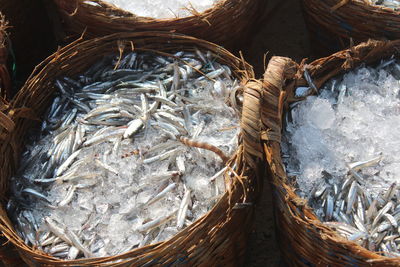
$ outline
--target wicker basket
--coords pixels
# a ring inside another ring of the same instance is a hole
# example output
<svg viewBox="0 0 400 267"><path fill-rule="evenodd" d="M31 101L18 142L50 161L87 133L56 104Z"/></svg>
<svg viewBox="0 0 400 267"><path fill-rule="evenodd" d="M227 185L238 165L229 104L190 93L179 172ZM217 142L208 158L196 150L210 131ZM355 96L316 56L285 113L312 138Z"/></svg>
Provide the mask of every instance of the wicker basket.
<svg viewBox="0 0 400 267"><path fill-rule="evenodd" d="M228 190L212 210L169 240L130 251L124 254L111 257L83 259L71 261L63 261L47 255L37 249L27 246L16 233L4 209L4 203L0 208L0 230L17 249L24 261L32 266L98 266L190 266L239 266L243 260L248 231L253 217L253 205L239 205L244 202L255 204L261 185L258 177L262 176L262 150L259 138L260 116L257 108L259 100L262 84L253 79L253 70L245 61L237 58L221 47L205 41L183 35L158 32L143 32L141 33L119 33L96 39L85 41L79 40L61 49L38 66L25 85L10 103L10 108L5 112L13 125L7 130L2 128L3 139L0 143L0 193L3 198L7 199L8 180L15 172L24 145L22 141L28 129L38 123L40 117L48 107L56 90L54 86L54 79L59 76L73 76L80 73L105 54L113 52L117 53L125 51L150 51L167 55L178 50L193 51L194 47L214 52L219 63L229 65L235 77L239 79L244 87L244 103L242 111L240 144L236 153L227 164L236 163L235 171L237 175L233 177L225 177ZM116 260L120 260L117 265Z"/></svg>
<svg viewBox="0 0 400 267"><path fill-rule="evenodd" d="M280 142L282 126L282 114L289 103L300 100L294 97L294 90L299 86L305 86L306 82L303 78L304 67L306 67L318 89L329 79L336 75L341 74L363 63L374 63L393 54L398 56L400 51L400 41L370 41L352 48L315 61L308 65L302 64L298 65L288 58L278 57L273 57L268 66L264 79L264 86L262 107L266 107L266 112L262 112L262 120L263 124L262 139L264 150L269 167L268 173L273 186L274 208L279 243L282 253L290 266L400 266L400 258L389 258L370 251L342 237L333 230L322 223L313 212L305 200L296 195L294 186L290 183L284 170L280 152Z"/></svg>
<svg viewBox="0 0 400 267"><path fill-rule="evenodd" d="M392 9L381 6L368 5L368 1L360 0L327 0L323 1L317 0L302 0L303 12L309 29L312 42L319 52L323 53L324 56L342 49L349 47L352 37L354 44L371 39L386 39L391 40L400 39L400 11L396 11Z"/></svg>
<svg viewBox="0 0 400 267"><path fill-rule="evenodd" d="M189 35L206 40L231 48L239 46L239 43L248 41L248 36L250 36L252 27L259 17L263 14L266 4L266 0L221 0L218 4L202 13L196 13L194 10L192 16L182 18L164 19L156 19L145 17L140 17L99 0L84 1L80 0L73 1L69 0L54 0L58 7L67 33L81 35L86 28L85 37L98 37L119 32L132 31L162 31L177 32Z"/></svg>
<svg viewBox="0 0 400 267"><path fill-rule="evenodd" d="M8 36L6 30L8 26L8 24L3 15L0 12L0 97L6 99L10 97L11 84L9 72L7 67L8 47Z"/></svg>

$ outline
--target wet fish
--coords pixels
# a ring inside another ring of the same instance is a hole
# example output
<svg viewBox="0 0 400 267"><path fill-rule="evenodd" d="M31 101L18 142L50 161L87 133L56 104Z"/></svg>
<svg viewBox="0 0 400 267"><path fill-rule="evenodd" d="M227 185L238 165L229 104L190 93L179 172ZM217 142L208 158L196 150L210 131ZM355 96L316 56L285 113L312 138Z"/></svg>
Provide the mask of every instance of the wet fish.
<svg viewBox="0 0 400 267"><path fill-rule="evenodd" d="M7 205L9 214L16 212L17 220L16 230L26 244L34 246L55 257L70 260L86 257L101 257L113 255L169 238L169 231L178 232L204 214L224 194L223 173L228 169L225 165L237 147L238 141L239 115L243 99L243 87L232 77L233 73L230 68L217 62L216 55L198 50L193 52L176 52L175 58L149 53L130 52L115 56L106 56L76 77L57 77L55 81L56 92L42 123L42 132L30 140L21 161L21 167L12 181L15 194ZM110 244L119 235L129 243L114 250ZM221 158L222 162L209 157L208 153L198 152L207 148ZM198 142L197 138L215 141L215 145L208 142ZM230 174L236 168L234 163L230 163ZM236 208L245 207L247 203L238 203ZM329 210L333 202L329 200ZM216 173L209 179L210 173Z"/></svg>

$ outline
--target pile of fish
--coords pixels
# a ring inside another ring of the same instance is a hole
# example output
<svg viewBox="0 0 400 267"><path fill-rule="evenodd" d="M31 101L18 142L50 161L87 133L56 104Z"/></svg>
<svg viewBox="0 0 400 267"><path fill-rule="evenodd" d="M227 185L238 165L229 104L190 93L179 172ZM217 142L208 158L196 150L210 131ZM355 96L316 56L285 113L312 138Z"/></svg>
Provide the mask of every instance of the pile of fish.
<svg viewBox="0 0 400 267"><path fill-rule="evenodd" d="M385 256L392 257L400 257L400 235L398 224L400 217L400 201L398 191L398 187L395 181L389 188L380 189L378 197L374 198L368 192L364 191L364 186L370 177L361 175L358 170L378 164L382 157L378 157L367 161L349 164L349 173L345 175L342 182L333 182L328 173L324 173L325 183L315 187L311 194L310 205L315 209L317 216L327 222L323 223L333 228L340 234L349 240L355 242L372 251L381 251Z"/></svg>
<svg viewBox="0 0 400 267"><path fill-rule="evenodd" d="M128 11L138 16L156 18L156 19L175 18L181 18L191 16L195 13L202 13L208 9L221 0L197 0L195 1L185 0L121 0L106 0L104 1L116 6L121 9Z"/></svg>
<svg viewBox="0 0 400 267"><path fill-rule="evenodd" d="M296 88L297 97L308 97L304 100L291 104L291 110L286 113L284 141L282 145L282 156L288 176L297 186L299 196L306 198L320 220L346 238L372 251L378 251L387 257L400 257L400 198L398 180L400 169L398 149L400 145L398 137L400 129L400 63L394 58L380 62L379 66L371 67L363 66L344 75L330 80L315 96L309 95L317 90L306 70L305 77L310 86Z"/></svg>
<svg viewBox="0 0 400 267"><path fill-rule="evenodd" d="M390 8L397 9L400 7L400 1L396 0L368 0L370 4L374 5L378 5L383 6Z"/></svg>
<svg viewBox="0 0 400 267"><path fill-rule="evenodd" d="M59 90L46 114L40 129L31 132L17 173L11 180L11 196L7 206L7 211L21 237L26 243L58 258L67 259L116 255L140 247L168 239L209 211L225 191L224 173L230 173L225 164L237 148L239 129L239 109L242 99L237 81L233 80L230 68L217 62L211 52L178 52L170 57L149 53L129 53L121 58L115 55L106 56L79 77L59 77L54 84Z"/></svg>

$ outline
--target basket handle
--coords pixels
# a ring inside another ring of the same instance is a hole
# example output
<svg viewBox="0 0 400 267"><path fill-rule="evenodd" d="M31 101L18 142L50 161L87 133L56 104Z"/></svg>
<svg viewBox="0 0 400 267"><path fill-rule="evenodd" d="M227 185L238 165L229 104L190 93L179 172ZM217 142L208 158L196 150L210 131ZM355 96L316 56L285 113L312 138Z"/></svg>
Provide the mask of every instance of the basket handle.
<svg viewBox="0 0 400 267"><path fill-rule="evenodd" d="M263 154L260 140L261 120L260 113L260 109L262 90L262 82L255 80L251 80L246 83L244 87L243 98L243 104L241 122L241 127L243 142L243 151L244 157L246 161L251 167L255 168L257 160L263 158Z"/></svg>
<svg viewBox="0 0 400 267"><path fill-rule="evenodd" d="M263 83L261 111L260 109L261 123L260 140L262 141L265 158L274 173L275 173L284 180L286 176L284 170L279 162L280 158L276 156L280 154L280 148L282 125L282 116L284 107L289 93L286 91L287 83L294 78L299 68L297 64L289 58L274 56L270 60L264 75Z"/></svg>
<svg viewBox="0 0 400 267"><path fill-rule="evenodd" d="M243 147L244 157L251 167L255 167L258 159L264 159L264 150L261 143L263 141L275 141L280 143L281 135L281 120L283 108L283 104L286 98L286 92L282 90L286 80L294 77L297 71L297 64L288 58L282 57L272 57L269 63L266 71L264 75L264 81L251 80L245 84L241 125L243 140Z"/></svg>
<svg viewBox="0 0 400 267"><path fill-rule="evenodd" d="M282 116L284 104L288 95L284 87L289 79L294 78L298 68L295 62L288 58L275 56L270 60L264 76L262 99L263 103L261 107L261 115L263 130L261 133L261 139L267 141L275 141L279 143L281 140Z"/></svg>

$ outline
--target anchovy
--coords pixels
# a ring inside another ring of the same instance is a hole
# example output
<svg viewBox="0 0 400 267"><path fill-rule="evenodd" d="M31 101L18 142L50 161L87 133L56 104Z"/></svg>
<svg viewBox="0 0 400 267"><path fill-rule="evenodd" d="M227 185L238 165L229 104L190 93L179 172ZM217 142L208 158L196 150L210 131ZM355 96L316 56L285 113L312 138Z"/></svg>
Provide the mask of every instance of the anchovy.
<svg viewBox="0 0 400 267"><path fill-rule="evenodd" d="M129 125L127 129L124 132L123 136L124 138L128 138L130 137L143 127L143 120L141 119L136 119L132 121L127 125Z"/></svg>
<svg viewBox="0 0 400 267"><path fill-rule="evenodd" d="M58 207L62 207L66 205L70 202L71 202L72 199L74 195L76 188L76 186L72 185L69 189L65 197L62 201L59 202Z"/></svg>
<svg viewBox="0 0 400 267"><path fill-rule="evenodd" d="M22 190L22 193L25 193L33 196L41 200L43 200L49 203L51 203L51 202L46 196L35 190L31 188L26 188Z"/></svg>
<svg viewBox="0 0 400 267"><path fill-rule="evenodd" d="M378 223L382 216L388 212L392 207L393 206L393 202L388 202L378 213L372 223L372 226L374 226Z"/></svg>
<svg viewBox="0 0 400 267"><path fill-rule="evenodd" d="M137 227L137 231L141 232L145 232L160 226L161 225L166 223L174 218L177 211L176 210L167 215L160 217L159 218L144 224Z"/></svg>
<svg viewBox="0 0 400 267"><path fill-rule="evenodd" d="M174 189L175 189L176 185L177 184L173 183L169 185L163 190L147 202L145 205L150 205L161 199L168 193Z"/></svg>
<svg viewBox="0 0 400 267"><path fill-rule="evenodd" d="M367 167L373 166L377 164L382 160L382 156L378 156L370 160L365 161L361 161L348 164L349 168L350 168L356 171Z"/></svg>
<svg viewBox="0 0 400 267"><path fill-rule="evenodd" d="M310 87L315 93L318 93L318 90L316 86L312 80L312 79L309 73L305 67L304 70L304 77Z"/></svg>
<svg viewBox="0 0 400 267"><path fill-rule="evenodd" d="M175 154L181 150L180 148L176 148L172 150L171 150L153 157L144 159L143 162L145 164L154 163L152 162L160 161L166 158L171 156L171 155Z"/></svg>
<svg viewBox="0 0 400 267"><path fill-rule="evenodd" d="M83 143L83 146L88 146L96 144L107 141L108 140L113 137L116 137L121 136L125 133L126 129L124 128L120 129L118 129L114 131L98 136L92 138L87 140Z"/></svg>
<svg viewBox="0 0 400 267"><path fill-rule="evenodd" d="M82 150L78 150L76 151L68 157L68 159L57 169L56 176L60 176L61 174L67 170L67 169L73 162L77 157L81 151Z"/></svg>
<svg viewBox="0 0 400 267"><path fill-rule="evenodd" d="M191 201L191 190L189 189L185 189L185 193L183 197L178 211L177 218L177 225L178 229L181 229L183 227L187 212L189 206Z"/></svg>
<svg viewBox="0 0 400 267"><path fill-rule="evenodd" d="M75 246L78 249L84 253L85 257L92 257L93 255L81 242L76 234L72 231L68 229L66 229L66 234L71 241L71 245Z"/></svg>

